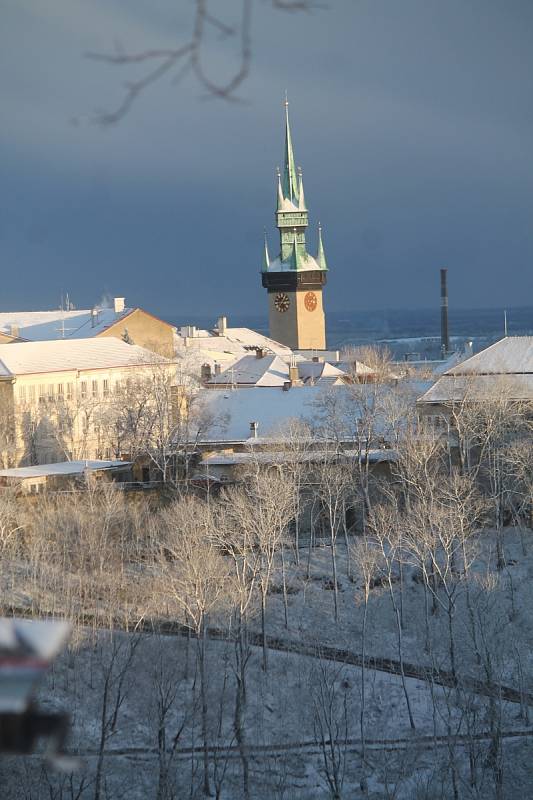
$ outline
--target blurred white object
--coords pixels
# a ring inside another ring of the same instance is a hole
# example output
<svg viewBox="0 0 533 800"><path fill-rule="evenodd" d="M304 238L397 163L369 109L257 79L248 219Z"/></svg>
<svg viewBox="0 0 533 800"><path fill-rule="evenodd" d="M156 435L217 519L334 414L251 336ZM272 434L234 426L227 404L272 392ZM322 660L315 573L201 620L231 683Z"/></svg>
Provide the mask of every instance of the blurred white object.
<svg viewBox="0 0 533 800"><path fill-rule="evenodd" d="M50 664L63 648L72 629L68 622L56 620L29 620L17 618L0 618L0 713L23 713L30 703L32 692L43 677Z"/></svg>

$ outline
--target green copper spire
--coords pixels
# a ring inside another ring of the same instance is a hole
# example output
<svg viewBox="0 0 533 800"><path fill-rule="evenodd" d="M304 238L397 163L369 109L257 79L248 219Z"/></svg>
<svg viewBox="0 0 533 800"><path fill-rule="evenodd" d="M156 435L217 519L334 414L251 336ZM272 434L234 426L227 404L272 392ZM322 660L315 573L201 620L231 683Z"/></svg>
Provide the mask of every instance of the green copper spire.
<svg viewBox="0 0 533 800"><path fill-rule="evenodd" d="M270 260L268 248L268 244L266 231L265 229L264 236L264 249L263 258L262 271L267 271L270 264Z"/></svg>
<svg viewBox="0 0 533 800"><path fill-rule="evenodd" d="M285 100L286 122L285 149L285 155L282 190L284 198L289 200L297 205L299 198L299 191L297 175L295 165L293 149L289 122L288 101L287 96Z"/></svg>
<svg viewBox="0 0 533 800"><path fill-rule="evenodd" d="M308 253L306 245L306 230L308 226L308 213L304 191L303 176L301 168L296 169L290 129L287 100L285 100L285 113L286 117L284 166L282 171L277 170L276 226L280 237L280 253L271 261L266 244L262 270L265 273L289 271L327 271L327 266L321 236L319 231L319 255L316 259Z"/></svg>
<svg viewBox="0 0 533 800"><path fill-rule="evenodd" d="M327 263L324 250L322 238L322 229L320 223L318 225L318 249L317 256L316 260L320 268L325 271L327 270Z"/></svg>
<svg viewBox="0 0 533 800"><path fill-rule="evenodd" d="M277 173L278 180L277 195L277 205L276 207L277 211L281 211L283 204L283 197L281 181L281 174L278 166Z"/></svg>
<svg viewBox="0 0 533 800"><path fill-rule="evenodd" d="M306 210L303 183L303 176L301 166L298 171L299 185L299 204L298 206L299 210L304 211Z"/></svg>

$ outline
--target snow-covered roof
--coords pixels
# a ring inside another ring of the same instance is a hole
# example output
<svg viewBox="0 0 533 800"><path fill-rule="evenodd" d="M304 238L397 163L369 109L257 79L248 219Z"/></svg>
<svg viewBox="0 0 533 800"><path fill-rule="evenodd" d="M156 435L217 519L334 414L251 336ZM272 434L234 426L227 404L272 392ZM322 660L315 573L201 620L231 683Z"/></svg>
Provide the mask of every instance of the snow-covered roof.
<svg viewBox="0 0 533 800"><path fill-rule="evenodd" d="M289 378L289 368L286 362L276 355L268 355L260 358L255 355L246 355L238 361L233 366L214 376L207 384L212 385L220 385L225 386L240 385L269 387L282 387Z"/></svg>
<svg viewBox="0 0 533 800"><path fill-rule="evenodd" d="M260 348L277 355L291 355L291 348L249 328L233 327L227 327L223 335L219 335L218 332L197 329L192 326L187 326L179 328L179 333L176 337L176 346L179 351L195 349L215 351L228 354L243 355L253 349ZM191 336L187 335L187 330L194 332Z"/></svg>
<svg viewBox="0 0 533 800"><path fill-rule="evenodd" d="M120 367L144 366L155 363L172 363L142 347L128 344L111 336L97 339L76 339L0 344L0 377L14 377L18 375L35 374L76 370L100 369Z"/></svg>
<svg viewBox="0 0 533 800"><path fill-rule="evenodd" d="M518 375L512 374L458 375L448 374L440 377L434 385L419 398L419 403L443 403L458 402L468 399L475 401L487 401L502 396L509 400L533 400L533 374Z"/></svg>
<svg viewBox="0 0 533 800"><path fill-rule="evenodd" d="M461 351L456 351L450 355L445 359L423 359L394 361L395 366L399 372L408 372L412 373L417 372L431 374L436 378L452 369L454 367L462 363L471 356L467 352Z"/></svg>
<svg viewBox="0 0 533 800"><path fill-rule="evenodd" d="M270 351L278 355L283 354L290 354L291 350L288 346L276 341L265 335L248 328L232 327L234 328L227 328L224 337L228 340L240 344L247 349L259 347Z"/></svg>
<svg viewBox="0 0 533 800"><path fill-rule="evenodd" d="M438 380L420 399L419 403L438 403L455 402L470 398L474 400L487 400L501 393L509 399L520 400L531 400L533 396L533 336L506 337L448 370Z"/></svg>
<svg viewBox="0 0 533 800"><path fill-rule="evenodd" d="M357 376L359 377L376 375L376 371L371 368L359 360L353 361L338 361L334 365L344 373L350 376Z"/></svg>
<svg viewBox="0 0 533 800"><path fill-rule="evenodd" d="M523 336L519 337L506 337L495 343L447 371L446 375L499 374L533 374L533 336Z"/></svg>
<svg viewBox="0 0 533 800"><path fill-rule="evenodd" d="M62 310L23 312L6 312L0 313L0 331L9 335L13 335L13 330L18 329L17 336L23 339L33 341L46 341L67 338L92 338L103 332L112 325L126 317L133 312L135 308L125 308L119 313L110 308L97 308L95 315L91 309L79 310Z"/></svg>
<svg viewBox="0 0 533 800"><path fill-rule="evenodd" d="M305 450L298 454L281 450L265 450L234 453L218 453L205 455L200 462L201 467L243 465L248 463L279 464L294 461L296 454L300 461L315 462L327 459L340 459L351 460L360 458L360 450L347 449L340 452L336 452L329 450ZM375 448L369 450L367 454L368 462L373 463L397 460L397 454L395 450L383 448L379 449Z"/></svg>
<svg viewBox="0 0 533 800"><path fill-rule="evenodd" d="M278 211L289 212L295 212L300 213L306 210L301 208L291 201L289 197L282 197L279 202L278 207Z"/></svg>
<svg viewBox="0 0 533 800"><path fill-rule="evenodd" d="M315 270L322 270L322 268L314 257L307 253L301 255L298 269L296 270L292 259L282 261L280 256L272 260L269 264L265 272L289 272Z"/></svg>
<svg viewBox="0 0 533 800"><path fill-rule="evenodd" d="M80 475L88 471L113 470L131 466L131 462L115 460L77 460L23 467L0 470L0 477L22 479L28 479L42 477Z"/></svg>
<svg viewBox="0 0 533 800"><path fill-rule="evenodd" d="M285 392L282 388L256 387L251 388L215 391L210 389L202 390L201 395L206 408L215 416L224 416L228 419L224 430L213 433L208 432L204 439L206 441L244 442L250 437L250 422L254 421L258 422L260 436L265 436L279 428L283 423L291 419L299 419L312 416L312 404L320 395L322 388L316 387L298 387Z"/></svg>
<svg viewBox="0 0 533 800"><path fill-rule="evenodd" d="M201 401L205 412L210 414L214 419L225 419L225 425L200 437L201 443L246 442L250 436L250 422L258 422L257 432L261 438L279 435L281 429L292 420L310 420L317 415L317 407L322 399L327 397L329 392L338 405L339 413L349 410L349 414L345 415L351 427L346 436L354 436L353 424L360 411L361 405L354 401L353 386L342 385L331 387L319 383L315 385L304 385L286 390L275 387L256 387L221 390L205 389L200 392ZM428 382L405 382L404 391L415 400L429 386ZM357 391L375 393L375 387L360 384ZM383 386L382 392L396 391L394 387Z"/></svg>
<svg viewBox="0 0 533 800"><path fill-rule="evenodd" d="M341 377L346 374L342 370L326 361L302 361L298 363L298 369L300 377L304 380L311 378L317 379L321 377Z"/></svg>
<svg viewBox="0 0 533 800"><path fill-rule="evenodd" d="M265 387L269 386L282 387L289 379L289 362L275 355L268 355L260 358L255 355L246 355L233 365L211 379L207 385L226 386L230 387L235 385L258 386ZM305 383L334 383L341 382L346 375L341 369L327 362L307 361L303 359L295 361L298 370L298 377Z"/></svg>

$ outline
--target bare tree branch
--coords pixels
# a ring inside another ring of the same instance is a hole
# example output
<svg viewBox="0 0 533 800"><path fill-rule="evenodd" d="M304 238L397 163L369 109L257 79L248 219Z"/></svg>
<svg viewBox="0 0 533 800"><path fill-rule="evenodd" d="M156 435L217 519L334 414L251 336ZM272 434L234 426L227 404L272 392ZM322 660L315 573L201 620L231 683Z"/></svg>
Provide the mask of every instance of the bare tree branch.
<svg viewBox="0 0 533 800"><path fill-rule="evenodd" d="M239 101L235 93L249 75L252 61L252 19L255 0L241 0L240 22L234 27L209 11L209 0L195 0L194 20L190 40L177 48L150 49L130 54L121 52L117 46L115 53L86 52L86 57L93 60L121 66L155 61L156 65L137 81L127 81L124 85L124 97L114 110L96 111L95 120L98 124L105 126L117 123L128 113L140 94L176 67L181 67L172 82L175 86L190 69L199 83L207 92L209 97L215 97L234 102ZM229 78L225 80L213 76L204 65L206 31L208 27L215 29L223 39L233 37L238 41L237 50L238 63ZM271 0L273 9L288 12L310 11L320 6L312 0Z"/></svg>

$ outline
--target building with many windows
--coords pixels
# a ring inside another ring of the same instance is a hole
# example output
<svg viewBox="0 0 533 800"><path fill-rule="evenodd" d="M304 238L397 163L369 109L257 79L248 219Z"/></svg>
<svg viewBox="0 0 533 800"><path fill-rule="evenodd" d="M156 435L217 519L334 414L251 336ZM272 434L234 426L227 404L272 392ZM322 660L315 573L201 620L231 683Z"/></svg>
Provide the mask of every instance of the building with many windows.
<svg viewBox="0 0 533 800"><path fill-rule="evenodd" d="M172 411L171 391L175 380L175 363L148 350L113 338L0 344L0 450L2 465L6 467L82 459L121 458L142 447L141 439L155 424L153 407L157 402L160 414ZM161 400L164 393L166 397L166 404Z"/></svg>

